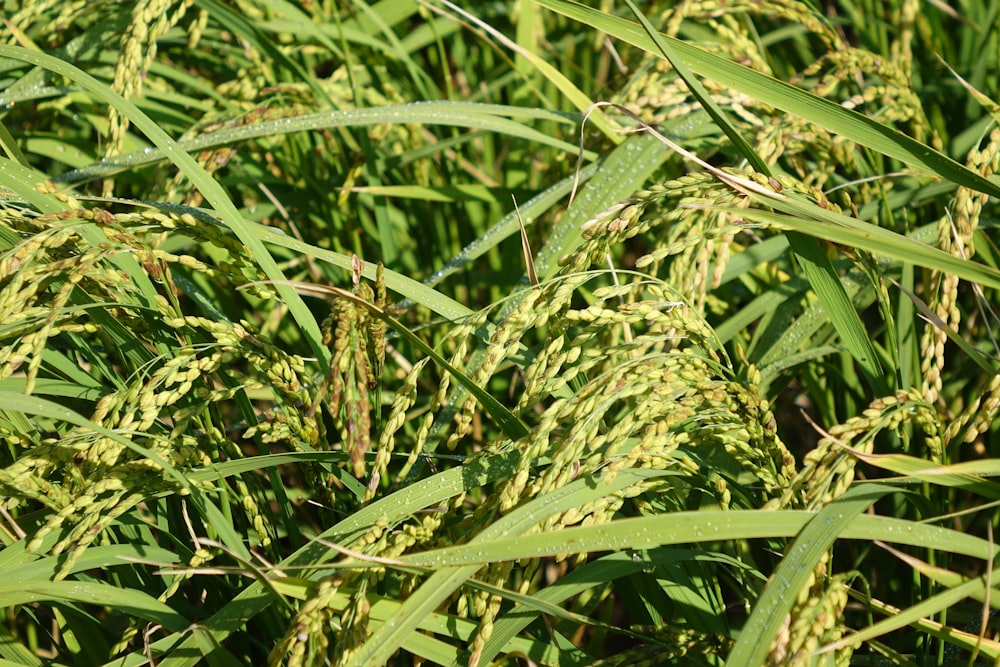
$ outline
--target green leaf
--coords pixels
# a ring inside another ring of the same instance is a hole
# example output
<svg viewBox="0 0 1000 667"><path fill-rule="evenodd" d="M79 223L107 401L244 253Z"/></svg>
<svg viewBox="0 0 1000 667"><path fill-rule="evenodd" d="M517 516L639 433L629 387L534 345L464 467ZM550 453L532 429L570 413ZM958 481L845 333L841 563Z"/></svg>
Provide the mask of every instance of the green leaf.
<svg viewBox="0 0 1000 667"><path fill-rule="evenodd" d="M764 664L770 648L780 632L785 619L801 592L807 585L819 562L855 518L884 496L897 491L890 486L867 484L853 487L820 510L800 531L771 576L767 585L754 606L727 660L726 665L736 667L753 667Z"/></svg>
<svg viewBox="0 0 1000 667"><path fill-rule="evenodd" d="M831 263L815 239L795 232L789 232L788 237L789 243L812 287L818 296L830 320L845 346L862 370L876 396L887 396L891 388L879 359L879 355L866 328Z"/></svg>
<svg viewBox="0 0 1000 667"><path fill-rule="evenodd" d="M963 259L878 226L804 202L789 198L784 200L768 200L766 204L782 211L787 215L754 209L741 209L725 207L712 207L716 211L725 211L752 221L775 225L782 228L796 231L839 244L958 276L962 279L1000 289L1000 271L967 259Z"/></svg>
<svg viewBox="0 0 1000 667"><path fill-rule="evenodd" d="M476 572L480 566L492 560L480 551L471 564L454 567L445 566L443 561L434 561L431 565L437 569L402 605L397 613L376 630L347 662L344 667L359 667L386 663L388 659L417 628L421 619L432 612L450 595ZM620 470L613 476L579 479L549 493L534 499L495 521L469 541L469 548L474 549L495 539L518 535L548 516L585 504L625 488L642 480L673 473L665 471L639 470Z"/></svg>
<svg viewBox="0 0 1000 667"><path fill-rule="evenodd" d="M110 608L137 618L162 625L173 632L181 632L189 626L190 622L167 605L140 591L105 584L74 581L59 581L57 582L0 582L0 606L9 607L40 602L76 602Z"/></svg>
<svg viewBox="0 0 1000 667"><path fill-rule="evenodd" d="M996 589L987 590L983 577L977 577L945 589L905 609L895 609L877 602L871 604L875 609L889 614L888 618L863 628L847 637L823 648L828 651L847 646L856 646L880 636L908 627L914 627L939 638L972 651L977 643L969 636L930 620L968 598L982 598L991 593L995 594ZM995 642L987 640L987 645L983 647L991 657L996 656Z"/></svg>
<svg viewBox="0 0 1000 667"><path fill-rule="evenodd" d="M478 103L451 101L433 101L347 110L331 110L212 131L175 143L179 150L189 153L241 142L292 133L343 127L364 127L383 124L409 124L436 125L484 130L530 141L535 144L551 146L573 156L577 156L577 146L557 139L525 125L524 120L542 120L564 124L573 124L577 121L565 115L539 110ZM72 183L113 174L122 170L154 163L170 157L170 153L161 146L154 148L131 152L105 159L61 175L53 180L58 183ZM590 160L596 157L593 152L584 152L584 158Z"/></svg>
<svg viewBox="0 0 1000 667"><path fill-rule="evenodd" d="M615 520L604 524L569 528L554 532L525 536L484 539L473 544L442 548L400 557L400 561L414 565L455 567L521 559L550 557L562 554L583 553L628 549L647 549L659 546L709 542L721 539L738 540L796 536L816 513L794 510L772 511L750 510L700 510ZM861 514L839 536L845 539L881 540L987 559L997 550L985 540L956 531L900 519Z"/></svg>

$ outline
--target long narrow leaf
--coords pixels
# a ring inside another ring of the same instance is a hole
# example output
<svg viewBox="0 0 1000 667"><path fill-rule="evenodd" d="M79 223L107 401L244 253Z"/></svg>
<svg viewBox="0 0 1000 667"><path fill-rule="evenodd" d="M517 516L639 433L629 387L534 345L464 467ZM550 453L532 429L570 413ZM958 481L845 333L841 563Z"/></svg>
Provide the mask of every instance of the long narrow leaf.
<svg viewBox="0 0 1000 667"><path fill-rule="evenodd" d="M854 519L882 497L896 490L891 487L873 484L854 487L822 509L800 532L773 573L766 588L757 601L727 660L727 667L753 667L764 664L768 652L781 630L782 624L822 557Z"/></svg>
<svg viewBox="0 0 1000 667"><path fill-rule="evenodd" d="M291 133L342 127L363 127L381 124L415 124L436 125L484 130L531 141L543 145L549 145L575 156L577 147L526 126L517 119L535 119L571 125L577 121L566 115L531 109L453 101L434 101L382 106L360 109L325 111L212 131L177 143L179 149L188 153L250 140ZM58 183L71 183L112 174L127 168L133 168L157 162L170 157L161 146L111 157L65 173L54 179ZM596 156L588 151L583 157L590 160Z"/></svg>
<svg viewBox="0 0 1000 667"><path fill-rule="evenodd" d="M384 664L408 636L417 629L419 620L436 609L438 605L474 574L486 560L481 560L474 564L455 567L441 567L440 561L433 565L439 568L424 584L407 599L396 614L373 633L345 665L345 667L363 667L376 664ZM520 534L546 516L591 502L637 482L641 479L667 474L663 471L621 470L614 477L601 480L579 479L548 494L535 499L497 520L470 541L472 548L497 538Z"/></svg>
<svg viewBox="0 0 1000 667"><path fill-rule="evenodd" d="M730 212L746 219L797 231L843 245L857 248L919 266L953 274L965 280L1000 289L1000 271L976 262L959 258L891 231L836 213L789 199L784 202L768 202L768 204L791 213L786 215L753 209L717 208L713 210Z"/></svg>
<svg viewBox="0 0 1000 667"><path fill-rule="evenodd" d="M75 581L43 582L8 582L0 583L0 606L9 607L37 602L70 601L103 606L111 606L139 618L160 624L174 632L180 632L189 626L190 622L167 605L140 591L126 589L105 584Z"/></svg>
<svg viewBox="0 0 1000 667"><path fill-rule="evenodd" d="M712 542L720 539L735 540L796 536L816 514L804 511L702 510L616 520L600 525L567 528L558 532L516 537L503 537L480 541L475 544L442 548L400 557L401 562L414 565L461 566L522 559L626 549L645 549L667 545ZM844 539L881 540L986 559L998 550L985 540L956 531L899 519L861 514L839 536Z"/></svg>
<svg viewBox="0 0 1000 667"><path fill-rule="evenodd" d="M819 297L829 318L848 351L861 368L876 396L884 396L890 394L890 384L886 379L877 351L866 328L845 289L837 272L814 238L795 232L788 232L789 242L813 289Z"/></svg>

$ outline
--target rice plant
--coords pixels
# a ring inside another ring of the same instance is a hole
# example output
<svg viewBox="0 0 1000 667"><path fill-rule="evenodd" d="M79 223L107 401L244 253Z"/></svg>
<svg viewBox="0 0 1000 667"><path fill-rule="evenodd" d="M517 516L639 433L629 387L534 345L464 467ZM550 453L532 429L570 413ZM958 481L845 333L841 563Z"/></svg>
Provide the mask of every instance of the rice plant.
<svg viewBox="0 0 1000 667"><path fill-rule="evenodd" d="M992 608L1000 364L995 307L1000 280L996 225L1000 159L997 3L769 0L590 3L532 0L461 6L445 0L311 2L147 0L131 3L6 2L0 36L0 364L0 659L4 664L97 666L268 665L993 665L1000 657Z"/></svg>

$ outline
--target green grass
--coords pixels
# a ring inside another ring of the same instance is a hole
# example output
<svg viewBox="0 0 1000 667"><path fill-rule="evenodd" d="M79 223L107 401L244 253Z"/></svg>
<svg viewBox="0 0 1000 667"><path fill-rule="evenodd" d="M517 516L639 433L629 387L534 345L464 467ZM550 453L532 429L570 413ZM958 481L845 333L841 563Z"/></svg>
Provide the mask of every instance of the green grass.
<svg viewBox="0 0 1000 667"><path fill-rule="evenodd" d="M1000 4L787 0L729 4L544 0L454 5L444 0L319 3L150 1L128 4L6 2L0 44L0 537L0 664L9 665L443 665L973 665L1000 660L994 575L1000 395L998 200Z"/></svg>

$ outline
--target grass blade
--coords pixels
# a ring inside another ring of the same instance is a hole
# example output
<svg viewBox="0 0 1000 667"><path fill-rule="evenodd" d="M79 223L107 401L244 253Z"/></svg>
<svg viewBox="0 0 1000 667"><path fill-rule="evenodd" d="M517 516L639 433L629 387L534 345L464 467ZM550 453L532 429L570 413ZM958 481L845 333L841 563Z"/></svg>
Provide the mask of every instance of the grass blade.
<svg viewBox="0 0 1000 667"><path fill-rule="evenodd" d="M0 606L9 607L37 602L70 601L101 606L111 606L132 616L160 624L174 632L180 632L189 626L190 622L167 605L140 591L104 584L74 581L60 581L58 582L9 582L0 584Z"/></svg>
<svg viewBox="0 0 1000 667"><path fill-rule="evenodd" d="M822 509L798 534L772 575L767 586L756 603L727 660L727 665L735 667L751 667L764 664L771 646L777 637L784 621L799 593L807 584L821 558L856 517L885 495L896 491L892 487L872 484L855 486Z"/></svg>
<svg viewBox="0 0 1000 667"><path fill-rule="evenodd" d="M879 359L879 355L866 328L845 289L839 276L815 239L795 232L788 232L789 242L811 286L818 296L829 318L845 346L862 370L876 396L884 396L890 394L891 388Z"/></svg>
<svg viewBox="0 0 1000 667"><path fill-rule="evenodd" d="M406 600L395 615L373 633L344 667L362 667L375 664L384 664L408 636L416 630L420 620L433 611L438 605L477 571L481 565L489 562L488 557L478 557L472 564L455 567L442 567L440 560L432 565L438 568L425 583ZM470 547L474 548L495 538L516 535L526 530L546 516L587 503L633 484L642 479L668 474L664 471L621 470L613 478L600 481L589 479L579 479L548 494L535 499L497 520L470 541Z"/></svg>

